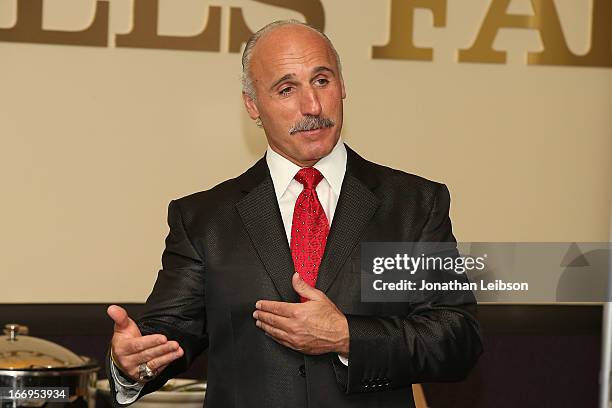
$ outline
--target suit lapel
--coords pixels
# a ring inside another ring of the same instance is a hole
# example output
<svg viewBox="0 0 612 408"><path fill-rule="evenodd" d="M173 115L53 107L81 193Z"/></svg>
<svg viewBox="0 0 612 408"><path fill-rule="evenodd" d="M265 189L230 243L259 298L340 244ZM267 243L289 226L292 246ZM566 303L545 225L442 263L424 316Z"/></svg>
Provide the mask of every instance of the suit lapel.
<svg viewBox="0 0 612 408"><path fill-rule="evenodd" d="M283 300L289 302L299 302L299 297L292 287L291 278L294 272L294 267L274 189L265 160L263 158L238 179L244 191L249 193L235 205L253 244L266 270Z"/></svg>
<svg viewBox="0 0 612 408"><path fill-rule="evenodd" d="M379 206L380 201L371 190L375 186L376 182L367 171L368 162L361 158L353 151L347 147L347 169L336 209L327 241L323 259L320 266L317 280L316 287L324 292L328 290L336 278L339 272L354 248L359 242L363 232Z"/></svg>

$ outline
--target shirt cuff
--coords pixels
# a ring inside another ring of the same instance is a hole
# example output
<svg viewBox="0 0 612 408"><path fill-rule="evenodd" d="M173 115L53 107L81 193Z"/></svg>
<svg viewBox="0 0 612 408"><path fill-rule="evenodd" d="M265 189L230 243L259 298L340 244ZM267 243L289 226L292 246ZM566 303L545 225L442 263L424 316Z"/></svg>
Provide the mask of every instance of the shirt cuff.
<svg viewBox="0 0 612 408"><path fill-rule="evenodd" d="M338 354L338 358L343 365L348 366L349 366L349 359L342 356Z"/></svg>
<svg viewBox="0 0 612 408"><path fill-rule="evenodd" d="M118 368L111 359L110 364L112 379L115 383L116 399L119 404L130 404L136 401L144 385L140 383L132 381L132 380L121 375Z"/></svg>

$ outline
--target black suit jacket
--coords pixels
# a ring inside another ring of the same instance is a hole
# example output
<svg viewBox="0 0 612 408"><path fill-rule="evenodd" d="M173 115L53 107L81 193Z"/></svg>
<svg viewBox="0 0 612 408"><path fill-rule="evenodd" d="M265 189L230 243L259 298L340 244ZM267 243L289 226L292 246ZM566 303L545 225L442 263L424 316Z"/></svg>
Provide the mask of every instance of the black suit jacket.
<svg viewBox="0 0 612 408"><path fill-rule="evenodd" d="M170 229L162 259L163 266L138 325L144 334L161 333L179 342L186 354L144 387L141 395L154 391L186 368L195 357L208 347L208 387L205 404L207 408L280 407L300 408L345 407L413 407L411 383L458 380L466 375L482 351L477 321L470 312L474 300L440 294L430 299L407 303L361 303L360 284L360 242L385 241L403 241L454 242L449 214L449 193L444 185L369 162L348 148L347 169L317 280L316 287L325 293L347 317L350 335L349 367L343 366L335 354L305 355L278 344L255 325L252 315L256 301L261 299L300 302L290 283L294 268L273 185L265 159L260 160L242 175L212 188L171 202L168 217Z"/></svg>

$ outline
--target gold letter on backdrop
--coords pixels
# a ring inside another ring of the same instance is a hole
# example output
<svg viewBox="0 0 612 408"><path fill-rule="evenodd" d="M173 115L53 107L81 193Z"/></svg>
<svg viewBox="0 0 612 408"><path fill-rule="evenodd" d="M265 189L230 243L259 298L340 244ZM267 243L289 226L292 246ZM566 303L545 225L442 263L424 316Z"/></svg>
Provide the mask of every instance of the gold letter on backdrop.
<svg viewBox="0 0 612 408"><path fill-rule="evenodd" d="M431 48L416 47L413 43L414 15L415 8L425 8L431 10L433 17L433 22L435 27L444 27L446 23L446 0L392 0L391 6L390 39L386 46L374 46L372 49L372 55L374 59L404 59L411 60L432 61L433 57L433 52Z"/></svg>
<svg viewBox="0 0 612 408"><path fill-rule="evenodd" d="M548 46L545 42L544 32L541 30L542 40L544 47L543 52L537 53L529 53L528 58L528 64L533 65L566 65L581 66L604 67L612 67L612 1L608 0L593 0L592 17L590 37L590 51L585 55L576 55L567 49L564 41L563 46L563 52L557 51L562 47ZM546 27L546 22L551 11L546 8L540 10L536 9L537 12L541 11L544 19L544 27ZM541 7L540 3L537 7Z"/></svg>
<svg viewBox="0 0 612 408"><path fill-rule="evenodd" d="M220 44L221 8L217 6L212 6L208 8L208 18L206 26L200 34L193 36L165 36L158 35L157 28L158 22L159 0L134 0L133 23L133 27L131 32L127 34L120 34L116 35L116 47L144 48L165 49L206 51L220 51Z"/></svg>
<svg viewBox="0 0 612 408"><path fill-rule="evenodd" d="M229 48L229 52L236 53L240 51L242 44L246 42L253 33L246 24L241 8L231 7L230 12L230 25Z"/></svg>
<svg viewBox="0 0 612 408"><path fill-rule="evenodd" d="M475 41L471 48L459 51L458 58L460 62L506 63L506 52L493 50L493 43L500 28L523 28L538 29L544 50L537 53L529 52L528 57L528 63L534 65L579 65L612 66L612 31L610 27L612 19L612 7L609 0L594 0L592 34L592 45L591 52L585 56L576 56L568 48L553 0L531 0L534 11L534 16L510 14L506 12L511 0L493 0Z"/></svg>
<svg viewBox="0 0 612 408"><path fill-rule="evenodd" d="M94 15L93 20L87 28L81 31L70 31L48 30L43 29L43 0L18 0L16 5L17 9L17 20L15 25L11 28L0 29L0 41L51 44L95 46L107 47L108 39L108 25L109 3L105 1L98 1L94 2Z"/></svg>
<svg viewBox="0 0 612 408"><path fill-rule="evenodd" d="M324 32L325 24L325 16L323 7L320 0L253 0L257 2L279 7L296 11L304 16L306 23ZM231 8L230 15L230 29L229 52L239 52L243 43L245 43L253 33L246 24L242 12L242 8Z"/></svg>

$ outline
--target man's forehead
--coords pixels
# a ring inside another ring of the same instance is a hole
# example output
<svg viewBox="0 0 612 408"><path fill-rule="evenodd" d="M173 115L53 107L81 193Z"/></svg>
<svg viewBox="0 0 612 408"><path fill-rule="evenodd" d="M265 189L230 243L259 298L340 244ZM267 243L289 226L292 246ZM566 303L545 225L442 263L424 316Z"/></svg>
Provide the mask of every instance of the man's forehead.
<svg viewBox="0 0 612 408"><path fill-rule="evenodd" d="M295 70L301 68L309 70L322 66L326 66L331 70L335 70L335 59L331 48L325 39L317 33L305 27L299 26L282 26L260 38L253 51L252 65L259 74L277 74L281 71Z"/></svg>

